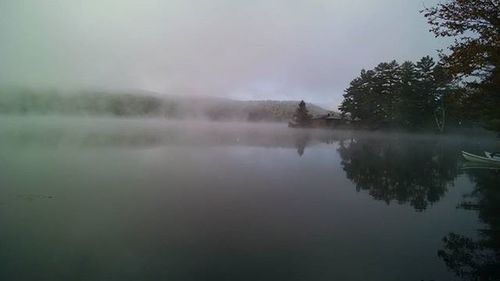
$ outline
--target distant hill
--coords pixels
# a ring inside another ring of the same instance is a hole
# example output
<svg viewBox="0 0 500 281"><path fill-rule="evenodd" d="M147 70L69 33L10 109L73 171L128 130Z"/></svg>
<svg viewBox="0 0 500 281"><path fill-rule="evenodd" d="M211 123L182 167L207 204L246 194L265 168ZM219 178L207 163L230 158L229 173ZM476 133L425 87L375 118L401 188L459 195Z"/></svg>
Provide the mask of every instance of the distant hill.
<svg viewBox="0 0 500 281"><path fill-rule="evenodd" d="M117 93L88 91L84 92L62 94L54 91L36 91L25 89L13 88L7 89L0 89L0 113L7 114L56 114L89 115L135 116L162 117L176 119L201 119L247 121L286 121L292 117L300 101L278 101L272 100L242 101L216 97L163 95L150 92L125 92ZM328 114L328 110L312 104L306 104L312 115L321 115Z"/></svg>

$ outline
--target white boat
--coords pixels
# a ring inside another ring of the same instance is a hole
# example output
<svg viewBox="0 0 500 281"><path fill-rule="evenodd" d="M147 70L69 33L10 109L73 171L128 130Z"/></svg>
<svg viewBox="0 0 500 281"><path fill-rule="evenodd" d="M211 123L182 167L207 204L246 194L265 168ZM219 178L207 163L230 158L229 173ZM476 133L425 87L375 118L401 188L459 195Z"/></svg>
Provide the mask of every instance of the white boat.
<svg viewBox="0 0 500 281"><path fill-rule="evenodd" d="M492 164L496 164L500 165L500 159L498 156L494 155L491 153L485 152L485 155L487 156L482 156L462 151L462 154L464 158L468 161L475 162Z"/></svg>
<svg viewBox="0 0 500 281"><path fill-rule="evenodd" d="M495 170L500 171L500 165L488 163L476 162L467 161L463 163L462 162L461 169L468 170L484 169L485 170Z"/></svg>
<svg viewBox="0 0 500 281"><path fill-rule="evenodd" d="M486 157L493 160L500 161L500 153L496 152L498 153L494 153L486 152L485 150L484 154L485 152Z"/></svg>

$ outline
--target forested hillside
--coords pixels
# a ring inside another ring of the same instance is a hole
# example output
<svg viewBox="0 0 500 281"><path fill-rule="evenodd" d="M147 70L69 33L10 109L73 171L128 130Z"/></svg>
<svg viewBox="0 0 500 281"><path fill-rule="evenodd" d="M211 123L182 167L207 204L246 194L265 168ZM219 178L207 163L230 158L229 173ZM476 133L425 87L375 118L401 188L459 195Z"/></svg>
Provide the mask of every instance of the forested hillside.
<svg viewBox="0 0 500 281"><path fill-rule="evenodd" d="M122 92L118 93L102 92L92 92L60 93L56 91L38 91L16 88L0 89L0 114L55 114L88 115L133 116L172 118L173 119L201 119L247 121L286 121L293 116L299 101L276 101L272 100L258 101L244 101L213 97L190 97L170 95L165 95L149 92ZM325 115L328 111L316 105L308 104L309 111L315 115Z"/></svg>

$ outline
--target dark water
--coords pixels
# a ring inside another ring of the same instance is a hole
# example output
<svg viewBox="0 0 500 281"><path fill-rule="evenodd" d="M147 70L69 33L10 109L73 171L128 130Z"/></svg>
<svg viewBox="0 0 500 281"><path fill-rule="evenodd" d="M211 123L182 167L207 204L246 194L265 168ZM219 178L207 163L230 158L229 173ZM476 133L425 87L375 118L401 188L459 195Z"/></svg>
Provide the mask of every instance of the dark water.
<svg viewBox="0 0 500 281"><path fill-rule="evenodd" d="M126 120L49 117L4 117L0 118L0 280L215 280L437 280L500 280L500 172L490 169L472 169L464 164L460 156L460 150L477 152L500 149L498 141L475 137L447 137L289 129L284 125L187 122L172 123L161 120Z"/></svg>

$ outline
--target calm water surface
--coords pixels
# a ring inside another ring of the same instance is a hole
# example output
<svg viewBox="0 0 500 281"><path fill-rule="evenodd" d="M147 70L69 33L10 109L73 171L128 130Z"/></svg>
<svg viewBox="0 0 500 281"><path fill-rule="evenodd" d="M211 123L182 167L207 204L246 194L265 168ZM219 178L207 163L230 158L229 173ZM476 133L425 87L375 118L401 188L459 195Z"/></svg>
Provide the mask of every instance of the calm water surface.
<svg viewBox="0 0 500 281"><path fill-rule="evenodd" d="M460 150L480 153L485 150L500 151L499 142L475 137L447 137L289 129L284 124L246 124L50 117L0 117L0 281L41 280L215 280L302 280L500 280L500 172L490 169L472 169L461 160Z"/></svg>

